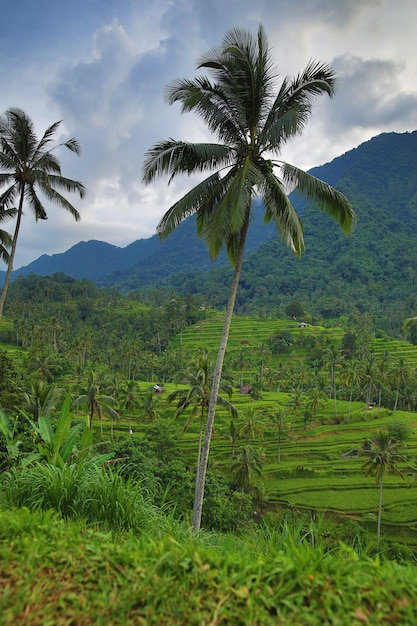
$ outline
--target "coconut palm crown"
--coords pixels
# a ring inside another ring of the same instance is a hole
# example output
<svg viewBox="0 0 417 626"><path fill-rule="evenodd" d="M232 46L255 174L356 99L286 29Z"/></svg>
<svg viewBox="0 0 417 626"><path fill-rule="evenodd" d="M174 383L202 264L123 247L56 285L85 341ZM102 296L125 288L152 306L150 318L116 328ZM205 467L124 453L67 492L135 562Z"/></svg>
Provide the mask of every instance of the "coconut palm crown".
<svg viewBox="0 0 417 626"><path fill-rule="evenodd" d="M220 378L240 275L246 238L251 219L252 203L255 196L261 196L265 209L264 222L274 222L279 236L295 255L301 255L304 249L303 225L288 196L288 192L297 189L340 225L344 232L349 233L353 227L355 216L352 206L345 196L331 186L279 158L288 141L302 132L310 116L314 100L321 94L334 95L335 75L330 66L311 60L302 72L293 78L286 77L277 86L277 75L265 33L261 25L255 37L245 30L235 29L228 32L220 46L211 50L199 60L198 69L206 70L213 78L203 75L192 80L178 79L166 88L166 99L169 104L181 103L183 113L194 111L200 117L220 143L194 143L170 139L156 143L146 154L143 169L143 181L149 183L162 174L168 174L170 182L178 175L212 172L172 206L163 216L157 228L159 236L164 239L186 218L195 214L198 235L206 241L210 255L215 258L224 246L234 270L214 377L211 400L206 427L206 437L201 463L206 466ZM203 468L197 475L202 484L197 484L193 520L194 529L199 530L205 473Z"/></svg>
<svg viewBox="0 0 417 626"><path fill-rule="evenodd" d="M10 108L0 118L0 188L4 189L0 195L0 222L12 214L16 213L16 222L13 236L8 239L6 235L2 236L0 241L6 244L5 253L0 254L7 264L6 278L0 300L0 318L1 318L10 280L18 237L25 203L30 207L37 221L47 219L47 213L43 202L38 193L38 189L45 199L64 208L78 221L80 216L77 210L60 191L75 192L82 198L85 192L84 184L62 176L59 160L52 151L61 146L76 154L80 155L80 145L76 139L72 138L62 143L52 143L61 121L54 123L47 129L40 140L37 138L32 121L25 112L17 108Z"/></svg>

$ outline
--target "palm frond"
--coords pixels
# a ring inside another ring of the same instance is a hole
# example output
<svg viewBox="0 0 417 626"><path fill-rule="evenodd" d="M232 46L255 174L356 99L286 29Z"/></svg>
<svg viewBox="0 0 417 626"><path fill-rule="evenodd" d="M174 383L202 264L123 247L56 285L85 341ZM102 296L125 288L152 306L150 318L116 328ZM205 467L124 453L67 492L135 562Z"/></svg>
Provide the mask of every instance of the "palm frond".
<svg viewBox="0 0 417 626"><path fill-rule="evenodd" d="M290 249L293 254L300 256L304 250L304 235L302 223L298 215L280 181L266 166L263 170L264 178L263 184L260 188L260 193L265 205L265 222L274 222L278 233L284 244Z"/></svg>
<svg viewBox="0 0 417 626"><path fill-rule="evenodd" d="M177 174L184 173L189 174L197 172L202 172L211 170L216 167L223 167L231 162L232 157L231 150L226 146L208 143L200 143L196 144L169 139L168 141L163 141L156 144L145 154L146 158L143 167L143 182L148 183L158 176L165 174L170 174L169 183Z"/></svg>
<svg viewBox="0 0 417 626"><path fill-rule="evenodd" d="M355 225L355 213L351 204L347 198L340 192L330 185L306 172L288 163L284 163L281 168L282 176L284 184L291 186L304 194L317 205L319 209L325 213L341 226L343 231L347 234L351 232Z"/></svg>
<svg viewBox="0 0 417 626"><path fill-rule="evenodd" d="M12 206L15 202L19 192L19 187L18 183L14 183L3 192L0 196L0 209L2 212L7 211L13 208Z"/></svg>
<svg viewBox="0 0 417 626"><path fill-rule="evenodd" d="M266 150L271 150L277 154L284 143L293 136L302 132L310 116L314 99L325 92L332 98L334 92L336 79L333 71L328 65L314 61L310 61L306 68L294 80L286 76L282 81L280 89L271 107L264 126L260 134L260 145Z"/></svg>
<svg viewBox="0 0 417 626"><path fill-rule="evenodd" d="M161 239L165 239L179 224L192 215L199 212L203 208L209 207L216 203L217 199L224 193L224 187L223 180L219 176L217 172L194 187L191 191L186 194L178 201L166 212L157 226L157 233Z"/></svg>

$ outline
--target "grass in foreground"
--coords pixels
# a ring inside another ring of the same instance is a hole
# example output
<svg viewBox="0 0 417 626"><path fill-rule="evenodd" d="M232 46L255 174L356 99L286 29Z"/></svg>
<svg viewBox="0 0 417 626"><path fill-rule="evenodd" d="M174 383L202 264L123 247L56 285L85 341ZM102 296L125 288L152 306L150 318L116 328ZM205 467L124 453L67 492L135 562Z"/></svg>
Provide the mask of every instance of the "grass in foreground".
<svg viewBox="0 0 417 626"><path fill-rule="evenodd" d="M111 534L99 532L84 525L64 522L50 513L31 513L26 509L0 512L0 572L3 591L0 601L1 623L5 625L121 624L214 626L218 624L249 625L289 624L302 625L415 624L417 619L417 572L414 564L404 565L359 554L342 544L327 552L320 541L305 541L291 529L281 527L278 532L261 529L243 540L232 536L201 535L197 538L190 535L185 528L176 528L169 534L126 536L113 541Z"/></svg>

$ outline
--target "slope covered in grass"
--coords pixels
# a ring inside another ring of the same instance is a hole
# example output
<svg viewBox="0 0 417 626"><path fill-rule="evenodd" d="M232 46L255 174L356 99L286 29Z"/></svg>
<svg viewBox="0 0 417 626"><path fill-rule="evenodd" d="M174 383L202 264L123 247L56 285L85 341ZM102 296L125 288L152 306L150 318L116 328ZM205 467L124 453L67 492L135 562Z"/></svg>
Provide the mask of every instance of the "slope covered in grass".
<svg viewBox="0 0 417 626"><path fill-rule="evenodd" d="M108 534L58 520L49 514L36 514L22 511L0 512L0 542L2 593L0 601L1 624L17 626L80 624L145 625L215 626L220 624L271 625L305 625L414 624L417 618L417 579L415 566L362 555L343 545L328 550L311 526L297 535L293 528L261 529L243 540L229 536L189 536L184 528L173 529L171 534L132 536L114 539Z"/></svg>

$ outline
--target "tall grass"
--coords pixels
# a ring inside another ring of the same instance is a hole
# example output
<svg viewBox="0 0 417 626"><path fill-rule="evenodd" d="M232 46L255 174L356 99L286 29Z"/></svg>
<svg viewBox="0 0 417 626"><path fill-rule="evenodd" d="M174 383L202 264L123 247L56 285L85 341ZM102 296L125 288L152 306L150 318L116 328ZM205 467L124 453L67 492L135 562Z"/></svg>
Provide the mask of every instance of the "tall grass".
<svg viewBox="0 0 417 626"><path fill-rule="evenodd" d="M149 532L155 528L163 529L174 523L172 519L164 515L151 503L146 491L142 489L141 483L132 479L125 480L115 468L89 465L82 468L72 465L58 467L48 464L36 463L31 466L19 469L15 468L3 475L3 482L0 494L3 505L9 508L26 507L34 511L55 510L63 519L82 520L88 525L118 534L132 531L136 533Z"/></svg>

